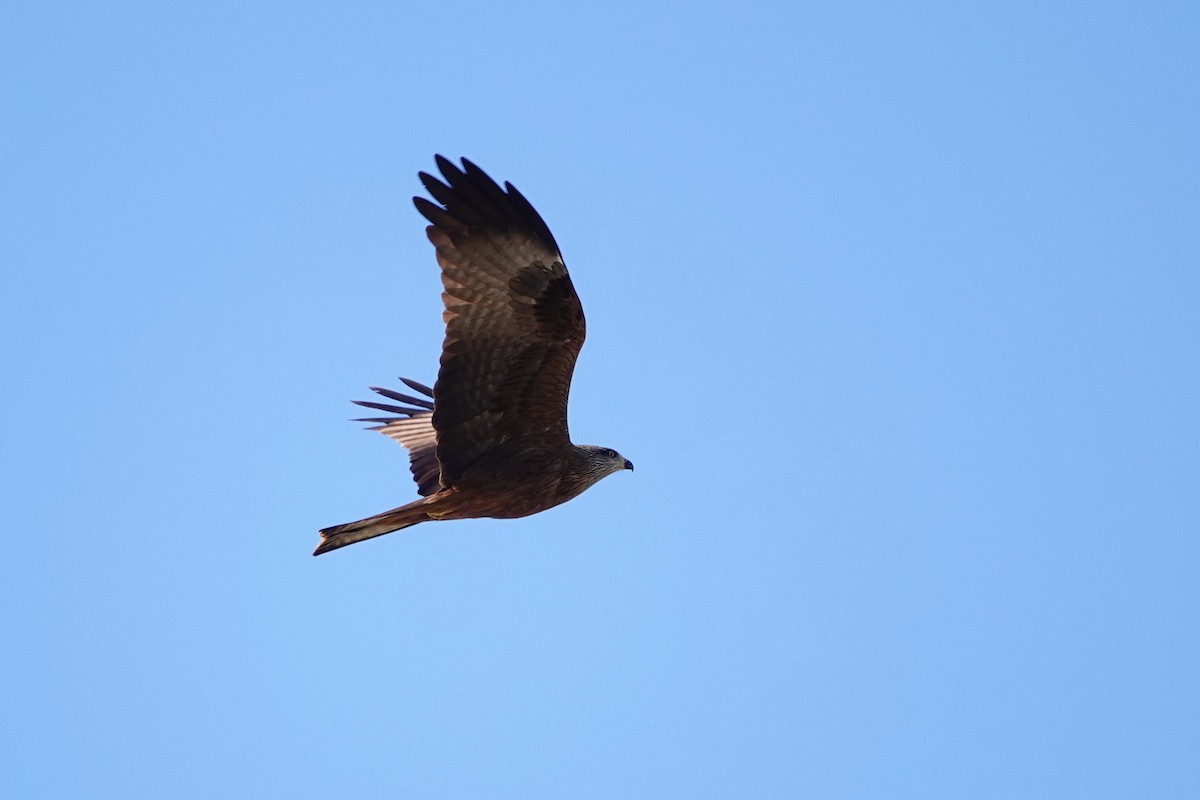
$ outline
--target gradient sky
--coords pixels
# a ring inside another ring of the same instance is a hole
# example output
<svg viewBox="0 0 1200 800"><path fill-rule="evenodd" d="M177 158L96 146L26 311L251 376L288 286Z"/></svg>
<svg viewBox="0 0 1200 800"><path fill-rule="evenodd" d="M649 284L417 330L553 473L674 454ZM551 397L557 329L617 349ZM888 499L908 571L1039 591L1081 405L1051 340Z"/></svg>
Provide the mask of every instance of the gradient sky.
<svg viewBox="0 0 1200 800"><path fill-rule="evenodd" d="M2 471L8 544L0 584L6 653L0 665L0 796L19 798L1180 798L1200 796L1200 369L1200 9L1188 3L649 3L8 3L0 14L0 350ZM638 466L533 519L429 524L313 560L317 531L415 498L401 448L349 421L368 386L434 379L441 336L437 267L411 199L435 152L468 157L530 197L554 230L583 300L589 328L571 399L575 441L616 447Z"/></svg>

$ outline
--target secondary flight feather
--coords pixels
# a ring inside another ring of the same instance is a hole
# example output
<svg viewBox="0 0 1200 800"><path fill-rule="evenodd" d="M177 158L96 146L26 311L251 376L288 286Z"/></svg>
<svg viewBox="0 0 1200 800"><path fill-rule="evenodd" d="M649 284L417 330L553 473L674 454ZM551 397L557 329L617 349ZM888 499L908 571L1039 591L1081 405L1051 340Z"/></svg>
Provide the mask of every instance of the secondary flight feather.
<svg viewBox="0 0 1200 800"><path fill-rule="evenodd" d="M538 513L575 497L605 476L634 466L612 448L572 444L567 428L567 403L574 366L585 337L585 316L554 237L537 211L510 182L501 187L465 157L461 168L441 156L435 157L442 179L423 172L418 175L432 199L413 197L418 211L431 223L426 229L442 273L445 333L437 380L432 388L407 378L400 379L414 395L374 386L372 390L392 402L356 401L390 416L362 419L409 450L411 470L421 499L371 517L322 530L315 555L427 521L485 517L516 518Z"/></svg>

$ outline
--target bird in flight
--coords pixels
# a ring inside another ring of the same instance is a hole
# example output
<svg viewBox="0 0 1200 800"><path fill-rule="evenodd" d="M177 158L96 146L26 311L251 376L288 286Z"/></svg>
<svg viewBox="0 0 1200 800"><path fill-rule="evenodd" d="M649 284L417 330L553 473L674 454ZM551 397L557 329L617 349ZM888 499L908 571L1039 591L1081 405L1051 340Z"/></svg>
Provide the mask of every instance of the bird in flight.
<svg viewBox="0 0 1200 800"><path fill-rule="evenodd" d="M432 389L416 381L400 378L414 395L377 387L371 389L393 403L355 401L360 405L392 415L361 420L406 447L421 499L367 518L321 530L316 555L431 520L526 517L572 499L606 476L634 465L611 448L571 443L567 423L568 394L576 360L585 337L585 317L558 246L541 216L517 189L506 182L503 189L474 163L462 158L462 169L441 156L435 156L442 180L423 172L418 176L434 201L414 196L415 207L431 223L426 229L442 271L445 334L437 379Z"/></svg>

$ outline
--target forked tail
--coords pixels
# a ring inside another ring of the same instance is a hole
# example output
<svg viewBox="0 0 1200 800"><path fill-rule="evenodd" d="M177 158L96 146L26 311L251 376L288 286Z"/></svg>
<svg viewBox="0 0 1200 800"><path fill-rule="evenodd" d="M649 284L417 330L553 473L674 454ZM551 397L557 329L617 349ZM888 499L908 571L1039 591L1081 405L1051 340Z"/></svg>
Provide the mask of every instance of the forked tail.
<svg viewBox="0 0 1200 800"><path fill-rule="evenodd" d="M431 519L423 508L425 500L418 500L401 507L353 522L327 528L320 531L322 540L314 552L314 556L338 549L342 547L408 527Z"/></svg>

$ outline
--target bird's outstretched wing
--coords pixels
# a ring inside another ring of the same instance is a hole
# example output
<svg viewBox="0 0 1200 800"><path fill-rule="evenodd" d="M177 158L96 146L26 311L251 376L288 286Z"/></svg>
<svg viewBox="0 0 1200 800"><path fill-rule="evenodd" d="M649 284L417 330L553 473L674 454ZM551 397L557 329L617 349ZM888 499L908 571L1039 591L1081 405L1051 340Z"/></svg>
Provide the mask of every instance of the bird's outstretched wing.
<svg viewBox="0 0 1200 800"><path fill-rule="evenodd" d="M370 430L376 430L397 441L409 450L411 470L420 495L427 496L440 489L440 468L436 453L437 439L432 423L434 405L431 400L404 394L380 387L369 387L375 392L402 405L388 404L371 401L354 401L357 405L398 415L393 417L363 418L355 421L377 423ZM428 398L433 398L433 391L424 385L406 378L399 378L406 386Z"/></svg>
<svg viewBox="0 0 1200 800"><path fill-rule="evenodd" d="M513 437L539 437L549 445L568 446L567 403L574 366L585 336L585 316L554 238L537 211L509 182L503 189L473 163L463 158L462 170L440 155L435 158L443 180L421 172L421 180L438 205L422 197L413 198L417 209L431 222L427 231L442 270L445 334L432 417L442 487L453 486L465 469L497 445Z"/></svg>

